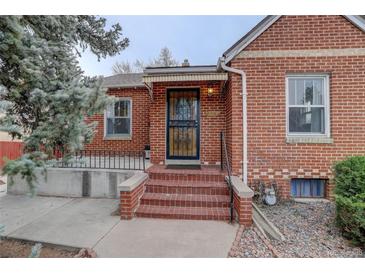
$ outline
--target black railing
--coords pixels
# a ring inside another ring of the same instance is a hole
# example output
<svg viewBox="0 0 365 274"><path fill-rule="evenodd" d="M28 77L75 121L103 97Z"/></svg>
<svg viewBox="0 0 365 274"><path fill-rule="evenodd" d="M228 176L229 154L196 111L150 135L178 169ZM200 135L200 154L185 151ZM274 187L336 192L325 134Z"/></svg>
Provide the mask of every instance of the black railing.
<svg viewBox="0 0 365 274"><path fill-rule="evenodd" d="M232 177L232 172L228 156L227 148L225 140L224 132L221 132L221 169L227 171L227 181L226 179L229 188L230 202L230 218L231 224L233 221L233 206L234 208L233 201L233 195L232 180L231 175Z"/></svg>
<svg viewBox="0 0 365 274"><path fill-rule="evenodd" d="M145 170L146 163L145 162L145 155L144 151L139 152L123 151L90 150L82 150L74 153L74 154L65 156L59 151L55 152L56 160L54 167L65 168L79 168L102 169L111 169L134 170Z"/></svg>

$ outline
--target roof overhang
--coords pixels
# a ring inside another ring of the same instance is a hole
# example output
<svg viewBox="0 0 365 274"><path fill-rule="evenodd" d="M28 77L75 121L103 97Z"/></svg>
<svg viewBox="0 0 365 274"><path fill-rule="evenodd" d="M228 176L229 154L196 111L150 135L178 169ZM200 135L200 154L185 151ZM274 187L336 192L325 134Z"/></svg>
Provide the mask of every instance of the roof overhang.
<svg viewBox="0 0 365 274"><path fill-rule="evenodd" d="M191 81L224 81L228 80L228 74L226 73L220 73L217 72L213 73L194 73L172 74L160 74L144 75L143 78L143 82L147 83L162 82L170 82Z"/></svg>
<svg viewBox="0 0 365 274"><path fill-rule="evenodd" d="M223 59L226 65L228 63L233 59L243 50L256 39L265 31L279 19L282 15L271 15L267 16L261 21L250 31L239 40L227 50L223 54L223 58L218 59L218 68L220 68L220 63ZM353 24L360 29L365 32L365 19L360 16L353 15L349 16L343 16Z"/></svg>
<svg viewBox="0 0 365 274"><path fill-rule="evenodd" d="M102 84L102 87L105 88L141 88L146 86L143 84L130 84L126 85L122 84L116 84L112 85L106 84Z"/></svg>

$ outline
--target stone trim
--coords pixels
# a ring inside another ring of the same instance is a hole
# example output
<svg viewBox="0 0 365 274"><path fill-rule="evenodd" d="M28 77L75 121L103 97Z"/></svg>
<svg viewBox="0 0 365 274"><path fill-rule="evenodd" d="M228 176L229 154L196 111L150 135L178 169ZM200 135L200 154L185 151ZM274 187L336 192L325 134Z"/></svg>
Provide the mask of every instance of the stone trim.
<svg viewBox="0 0 365 274"><path fill-rule="evenodd" d="M242 180L239 177L235 176L231 176L232 186L235 193L241 198L252 198L254 195L254 193L252 189L250 189L248 185L244 184ZM227 176L226 179L227 180L228 180Z"/></svg>
<svg viewBox="0 0 365 274"><path fill-rule="evenodd" d="M303 143L307 143L314 144L312 143L325 144L333 144L334 141L333 138L325 137L304 136L303 136L288 136L290 137L286 137L286 143L291 144Z"/></svg>
<svg viewBox="0 0 365 274"><path fill-rule="evenodd" d="M236 57L241 58L251 58L264 57L268 58L289 57L320 57L351 56L365 56L365 48L345 48L343 49L327 49L305 50L279 50L247 51L243 51Z"/></svg>
<svg viewBox="0 0 365 274"><path fill-rule="evenodd" d="M132 191L136 188L146 180L148 179L148 174L143 172L139 172L141 173L137 173L130 178L125 181L118 184L118 191L121 192L128 192Z"/></svg>

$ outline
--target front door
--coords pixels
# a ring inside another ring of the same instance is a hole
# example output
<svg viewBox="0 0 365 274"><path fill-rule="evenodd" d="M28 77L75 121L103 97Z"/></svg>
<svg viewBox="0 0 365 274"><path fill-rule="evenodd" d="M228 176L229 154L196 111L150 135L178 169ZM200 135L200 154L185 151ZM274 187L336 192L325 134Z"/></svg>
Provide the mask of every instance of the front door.
<svg viewBox="0 0 365 274"><path fill-rule="evenodd" d="M169 89L167 92L167 159L184 159L199 160L199 89Z"/></svg>

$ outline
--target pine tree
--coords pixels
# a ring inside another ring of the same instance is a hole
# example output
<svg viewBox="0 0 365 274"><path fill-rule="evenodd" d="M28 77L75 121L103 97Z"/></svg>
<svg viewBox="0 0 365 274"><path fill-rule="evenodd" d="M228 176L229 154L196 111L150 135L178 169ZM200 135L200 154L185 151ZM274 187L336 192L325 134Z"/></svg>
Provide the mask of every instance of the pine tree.
<svg viewBox="0 0 365 274"><path fill-rule="evenodd" d="M0 119L0 130L8 131L14 138L18 138L24 141L24 154L20 159L7 162L2 172L9 175L21 174L31 186L35 177L33 172L35 167L45 167L55 148L62 150L66 155L83 148L84 144L90 141L93 135L95 124L87 124L84 117L102 112L109 100L101 86L101 78L85 77L78 63L78 58L87 47L99 59L116 55L128 46L129 40L122 36L122 27L118 24L113 25L110 30L105 30L106 18L91 16L0 16L0 108L6 115Z"/></svg>

